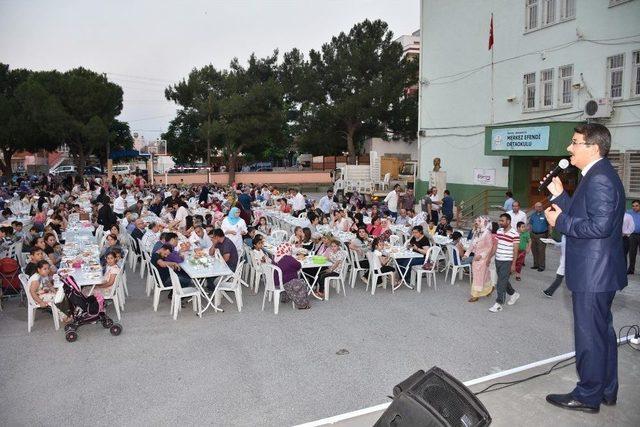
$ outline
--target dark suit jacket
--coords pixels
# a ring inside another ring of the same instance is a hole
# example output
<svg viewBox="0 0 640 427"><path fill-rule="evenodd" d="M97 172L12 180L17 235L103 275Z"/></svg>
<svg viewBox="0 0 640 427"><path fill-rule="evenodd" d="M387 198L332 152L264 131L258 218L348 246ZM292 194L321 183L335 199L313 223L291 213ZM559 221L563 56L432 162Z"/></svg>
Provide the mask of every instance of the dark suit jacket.
<svg viewBox="0 0 640 427"><path fill-rule="evenodd" d="M604 292L621 290L627 285L626 264L623 251L622 232L622 225L625 209L625 197L623 185L617 173L605 157L594 164L580 182L573 196L569 197L566 191L552 201L564 211L558 216L555 228L566 236L566 272L565 276L568 288L573 292Z"/></svg>

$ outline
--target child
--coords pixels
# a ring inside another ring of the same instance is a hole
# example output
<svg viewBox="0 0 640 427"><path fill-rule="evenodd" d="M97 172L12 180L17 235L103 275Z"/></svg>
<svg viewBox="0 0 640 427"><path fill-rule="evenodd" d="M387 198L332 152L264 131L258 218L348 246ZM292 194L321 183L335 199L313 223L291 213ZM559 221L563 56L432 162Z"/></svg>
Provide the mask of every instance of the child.
<svg viewBox="0 0 640 427"><path fill-rule="evenodd" d="M521 281L521 271L524 264L526 255L531 249L531 239L530 234L524 222L517 222L517 230L520 236L520 241L518 249L518 254L515 267L516 271L515 275L517 281Z"/></svg>
<svg viewBox="0 0 640 427"><path fill-rule="evenodd" d="M435 235L436 231L436 226L434 222L433 221L429 221L427 230L428 232L431 236Z"/></svg>
<svg viewBox="0 0 640 427"><path fill-rule="evenodd" d="M271 234L271 229L268 225L266 216L261 216L258 221L258 223L257 230L261 233L267 236Z"/></svg>

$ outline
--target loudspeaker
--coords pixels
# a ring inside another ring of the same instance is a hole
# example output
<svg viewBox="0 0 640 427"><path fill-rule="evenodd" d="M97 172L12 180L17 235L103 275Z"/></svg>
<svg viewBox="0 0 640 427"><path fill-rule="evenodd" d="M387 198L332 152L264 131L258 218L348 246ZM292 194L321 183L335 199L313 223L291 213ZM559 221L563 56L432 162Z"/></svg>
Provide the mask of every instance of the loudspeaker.
<svg viewBox="0 0 640 427"><path fill-rule="evenodd" d="M437 367L432 367L428 372L418 371L393 388L394 400L373 427L478 427L491 425L491 417L484 406L466 386L445 371Z"/></svg>

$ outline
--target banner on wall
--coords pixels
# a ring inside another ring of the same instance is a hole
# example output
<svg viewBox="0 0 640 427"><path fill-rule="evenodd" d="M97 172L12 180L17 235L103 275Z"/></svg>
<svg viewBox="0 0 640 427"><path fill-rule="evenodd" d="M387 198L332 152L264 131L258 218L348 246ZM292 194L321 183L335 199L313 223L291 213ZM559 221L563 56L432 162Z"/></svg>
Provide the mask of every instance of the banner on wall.
<svg viewBox="0 0 640 427"><path fill-rule="evenodd" d="M541 126L539 127L505 128L492 129L491 138L491 150L512 150L516 151L527 150L549 150L549 126Z"/></svg>
<svg viewBox="0 0 640 427"><path fill-rule="evenodd" d="M496 178L495 180L496 174L496 169L483 169L477 168L473 170L474 178L473 177L474 184L478 185L495 186Z"/></svg>

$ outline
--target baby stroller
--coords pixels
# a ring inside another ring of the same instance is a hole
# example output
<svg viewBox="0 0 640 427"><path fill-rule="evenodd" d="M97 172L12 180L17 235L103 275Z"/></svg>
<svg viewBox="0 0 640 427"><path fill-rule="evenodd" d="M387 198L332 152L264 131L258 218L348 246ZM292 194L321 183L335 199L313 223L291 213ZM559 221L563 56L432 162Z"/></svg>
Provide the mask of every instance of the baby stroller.
<svg viewBox="0 0 640 427"><path fill-rule="evenodd" d="M122 326L111 319L107 315L104 308L104 300L101 294L86 296L83 294L72 276L67 276L62 278L64 292L68 300L70 308L72 313L73 321L65 326L65 337L68 342L73 342L77 340L78 336L77 331L79 327L88 324L94 324L99 321L105 329L109 329L111 334L115 336L119 335L122 330Z"/></svg>

